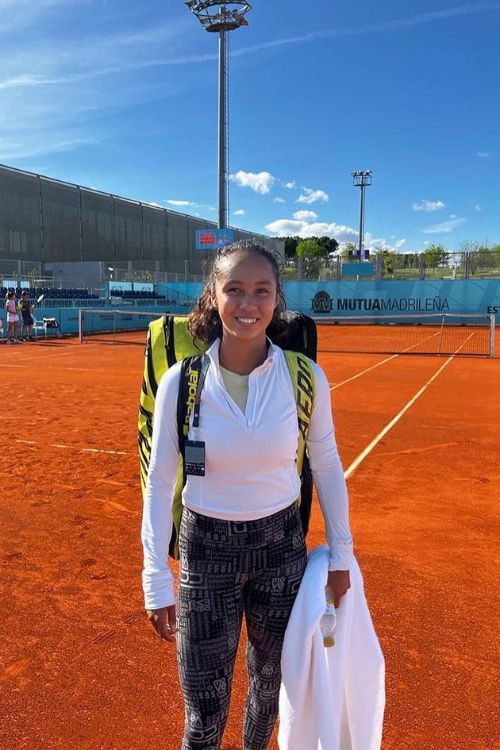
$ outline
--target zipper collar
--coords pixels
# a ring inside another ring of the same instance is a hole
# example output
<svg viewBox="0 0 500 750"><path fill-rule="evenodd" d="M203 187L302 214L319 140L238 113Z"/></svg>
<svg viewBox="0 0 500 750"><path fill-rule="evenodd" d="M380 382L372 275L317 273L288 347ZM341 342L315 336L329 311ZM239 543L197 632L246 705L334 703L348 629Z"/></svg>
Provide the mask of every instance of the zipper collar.
<svg viewBox="0 0 500 750"><path fill-rule="evenodd" d="M269 337L266 338L269 344L267 356L263 363L250 372L250 377L254 373L258 373L269 369L276 360L278 353L278 347L275 346ZM220 374L219 352L221 342L220 338L216 338L209 348L206 353L216 368L218 373Z"/></svg>

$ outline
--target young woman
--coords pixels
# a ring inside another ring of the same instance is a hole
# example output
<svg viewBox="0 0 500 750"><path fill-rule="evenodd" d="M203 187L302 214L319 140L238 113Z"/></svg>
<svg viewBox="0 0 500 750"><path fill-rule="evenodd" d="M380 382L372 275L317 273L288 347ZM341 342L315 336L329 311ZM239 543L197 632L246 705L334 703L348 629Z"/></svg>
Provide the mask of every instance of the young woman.
<svg viewBox="0 0 500 750"><path fill-rule="evenodd" d="M7 292L5 305L8 329L7 334L8 336L7 343L20 343L18 336L18 322L19 318L16 306L16 297L15 292L11 291Z"/></svg>
<svg viewBox="0 0 500 750"><path fill-rule="evenodd" d="M219 750L228 712L233 672L243 615L246 619L249 690L245 708L243 750L266 750L277 715L281 676L280 661L284 633L306 563L306 550L296 501L301 489L295 461L298 442L297 409L285 354L266 337L266 332L279 325L279 306L283 300L276 258L261 246L248 242L229 245L216 256L206 285L189 323L192 336L208 345L209 364L201 393L198 429L190 426L189 439L205 443L205 476L188 475L183 492L183 513L179 536L180 568L177 606L167 556L172 527L171 501L178 463L176 407L181 364L171 367L160 382L155 406L152 452L145 498L142 532L144 551L143 586L148 617L159 636L169 642L177 641L177 656L185 707L185 728L182 750ZM314 363L315 395L307 446L314 480L325 519L331 556L328 586L337 605L349 586L348 558L352 548L346 487L334 435L328 382L320 367Z"/></svg>

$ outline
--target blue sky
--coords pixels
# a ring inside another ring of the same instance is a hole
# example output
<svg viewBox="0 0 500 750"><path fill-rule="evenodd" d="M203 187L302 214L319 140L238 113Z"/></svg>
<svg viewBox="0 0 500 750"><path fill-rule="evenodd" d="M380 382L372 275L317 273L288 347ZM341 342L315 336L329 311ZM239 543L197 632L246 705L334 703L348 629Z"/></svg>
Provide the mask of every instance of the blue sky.
<svg viewBox="0 0 500 750"><path fill-rule="evenodd" d="M342 241L357 240L359 190L352 187L351 170L373 169L373 184L367 191L366 231L369 245L388 245L404 252L421 250L435 241L455 250L466 239L500 241L500 44L500 1L461 3L456 0L421 0L344 3L328 1L254 0L247 26L230 35L230 224L266 234L328 234ZM0 159L1 163L216 220L217 74L217 36L205 32L180 0L0 0Z"/></svg>

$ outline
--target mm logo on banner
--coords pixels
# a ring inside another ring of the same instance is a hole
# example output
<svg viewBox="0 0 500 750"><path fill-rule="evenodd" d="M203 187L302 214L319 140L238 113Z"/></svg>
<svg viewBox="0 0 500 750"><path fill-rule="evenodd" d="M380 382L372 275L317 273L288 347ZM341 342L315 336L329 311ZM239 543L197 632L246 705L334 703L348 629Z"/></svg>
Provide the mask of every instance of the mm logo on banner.
<svg viewBox="0 0 500 750"><path fill-rule="evenodd" d="M312 300L312 311L316 313L327 313L331 311L333 306L333 300L330 296L326 291L318 291Z"/></svg>
<svg viewBox="0 0 500 750"><path fill-rule="evenodd" d="M195 244L196 250L208 250L219 249L234 241L234 230L229 228L224 229L211 229L195 230Z"/></svg>

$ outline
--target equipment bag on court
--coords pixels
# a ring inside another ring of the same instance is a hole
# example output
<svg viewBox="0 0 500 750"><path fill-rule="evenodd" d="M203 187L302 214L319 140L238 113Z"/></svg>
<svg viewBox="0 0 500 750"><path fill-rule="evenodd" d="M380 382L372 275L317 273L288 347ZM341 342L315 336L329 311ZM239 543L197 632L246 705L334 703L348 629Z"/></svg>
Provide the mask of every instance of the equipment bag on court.
<svg viewBox="0 0 500 750"><path fill-rule="evenodd" d="M182 511L181 493L185 482L183 453L185 441L187 437L191 405L188 395L188 382L200 375L202 355L207 347L201 344L196 344L188 330L188 318L165 315L150 323L145 354L145 365L140 397L138 432L141 486L144 494L149 468L152 440L154 404L159 383L168 368L182 360L182 364L177 407L177 420L179 443L179 463L172 507L173 528L169 551L171 557L178 558L178 532ZM316 361L317 351L317 335L315 322L307 316L286 310L282 315L286 328L282 337L274 342L284 349L296 399L299 428L299 441L297 455L297 467L301 482L301 493L298 502L304 535L308 530L312 498L312 477L306 450L306 445L314 394L314 375L310 359Z"/></svg>

